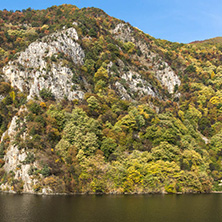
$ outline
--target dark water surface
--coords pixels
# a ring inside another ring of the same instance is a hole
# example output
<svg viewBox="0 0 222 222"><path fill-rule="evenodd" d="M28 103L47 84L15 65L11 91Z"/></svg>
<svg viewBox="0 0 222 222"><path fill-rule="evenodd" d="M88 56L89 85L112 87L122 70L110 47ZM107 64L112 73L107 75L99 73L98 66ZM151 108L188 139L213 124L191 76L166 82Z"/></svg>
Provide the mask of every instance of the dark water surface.
<svg viewBox="0 0 222 222"><path fill-rule="evenodd" d="M100 196L46 196L24 195L0 194L0 222L147 222L218 222L222 222L222 194L181 195L140 195Z"/></svg>

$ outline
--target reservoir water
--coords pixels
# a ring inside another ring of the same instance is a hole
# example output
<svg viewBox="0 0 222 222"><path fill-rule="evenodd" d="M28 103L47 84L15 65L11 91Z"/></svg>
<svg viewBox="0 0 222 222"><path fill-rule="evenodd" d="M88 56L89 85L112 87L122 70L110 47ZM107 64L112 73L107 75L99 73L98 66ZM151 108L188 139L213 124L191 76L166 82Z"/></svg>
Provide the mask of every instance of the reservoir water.
<svg viewBox="0 0 222 222"><path fill-rule="evenodd" d="M47 196L25 195L0 194L0 222L222 222L222 194L170 195L113 195L91 196Z"/></svg>

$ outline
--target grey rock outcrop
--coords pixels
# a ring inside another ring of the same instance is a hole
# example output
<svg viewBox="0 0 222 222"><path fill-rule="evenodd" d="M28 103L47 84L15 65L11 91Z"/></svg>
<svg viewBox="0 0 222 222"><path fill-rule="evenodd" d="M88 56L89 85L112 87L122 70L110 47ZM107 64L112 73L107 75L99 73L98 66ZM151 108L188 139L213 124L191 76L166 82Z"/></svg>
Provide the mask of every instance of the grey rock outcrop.
<svg viewBox="0 0 222 222"><path fill-rule="evenodd" d="M31 164L25 162L28 152L24 149L19 150L17 146L13 144L14 139L17 132L17 121L19 117L18 116L14 116L8 129L2 136L1 141L4 141L4 136L7 134L10 139L10 143L6 151L4 158L5 163L3 167L4 167L5 172L8 173L13 172L14 174L14 179L19 181L19 180L23 182L23 192L32 193L34 193L33 188L33 187L38 181L34 179L34 180L29 176L29 172L31 165ZM14 192L14 188L11 184L7 183L6 184L2 183L0 187L2 191ZM36 163L32 163L32 167L36 165Z"/></svg>
<svg viewBox="0 0 222 222"><path fill-rule="evenodd" d="M72 82L72 78L74 74L70 68L62 64L62 61L58 60L57 59L59 53L63 53L67 57L72 60L75 65L82 65L85 55L80 45L76 42L78 39L77 31L73 28L69 28L60 32L57 32L45 37L41 40L31 43L25 51L20 53L17 59L3 68L3 72L8 80L10 81L12 86L16 86L19 90L28 92L28 99L33 98L39 95L40 90L45 89L43 88L50 90L56 99L62 99L65 97L70 100L77 99L82 99L84 94L79 85Z"/></svg>
<svg viewBox="0 0 222 222"><path fill-rule="evenodd" d="M161 58L155 53L150 50L149 46L144 42L140 40L139 41L135 39L134 35L134 31L132 29L129 25L123 23L119 23L115 28L115 29L110 31L115 35L115 38L120 40L124 42L130 42L134 43L137 47L139 47L143 55L140 59L142 63L146 65L148 67L152 67L151 70L155 73L154 75L159 81L162 85L166 87L169 93L172 94L174 93L174 89L177 84L178 87L181 83L181 82L179 78L169 65ZM162 67L160 70L160 64L162 64L161 67ZM150 89L148 93L151 93Z"/></svg>
<svg viewBox="0 0 222 222"><path fill-rule="evenodd" d="M157 70L156 73L156 77L161 83L163 85L167 88L169 93L172 94L174 93L175 85L180 86L181 82L179 78L172 69L165 61L164 64L165 68L162 70Z"/></svg>
<svg viewBox="0 0 222 222"><path fill-rule="evenodd" d="M157 92L154 92L150 83L143 79L141 77L139 74L133 71L128 71L130 72L125 73L121 76L121 80L120 82L116 82L115 85L122 99L126 99L128 100L132 99L132 95L136 95L138 97L142 97L146 95L150 95L154 97L158 96Z"/></svg>

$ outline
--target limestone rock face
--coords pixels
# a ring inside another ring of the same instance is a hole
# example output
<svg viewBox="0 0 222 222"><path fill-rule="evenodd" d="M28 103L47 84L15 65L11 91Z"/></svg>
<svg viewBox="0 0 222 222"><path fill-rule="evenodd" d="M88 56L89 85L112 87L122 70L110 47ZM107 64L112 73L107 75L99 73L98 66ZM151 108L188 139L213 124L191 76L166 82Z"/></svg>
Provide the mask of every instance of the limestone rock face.
<svg viewBox="0 0 222 222"><path fill-rule="evenodd" d="M45 37L41 40L31 43L25 51L20 53L17 59L3 68L3 71L6 77L11 83L11 85L17 87L19 90L28 92L28 99L32 98L35 96L39 96L39 92L44 88L50 90L56 99L62 99L65 97L70 100L83 98L84 92L80 89L79 85L72 82L73 73L71 69L66 66L64 66L60 60L57 61L58 54L61 53L70 59L77 65L82 65L85 55L80 45L76 42L78 39L77 31L73 28L69 28L60 32L57 32Z"/></svg>
<svg viewBox="0 0 222 222"><path fill-rule="evenodd" d="M115 28L115 29L111 31L115 36L115 38L120 40L124 42L130 42L134 43L137 47L139 47L143 55L140 59L141 62L148 67L152 67L150 69L155 73L154 75L159 81L162 85L163 86L165 86L170 94L174 93L174 89L177 84L178 87L181 83L181 82L179 78L169 65L161 58L156 53L152 52L149 45L140 40L136 40L134 36L134 33L131 27L126 24L122 23L119 23ZM151 93L150 89L149 91L149 95Z"/></svg>
<svg viewBox="0 0 222 222"><path fill-rule="evenodd" d="M30 164L20 164L26 159L27 155L27 154L24 149L22 150L18 150L18 148L16 146L12 145L10 145L4 158L5 162L4 169L8 174L12 170L15 174L14 178L18 180L22 180L24 184L23 187L23 192L34 193L32 186L34 185L35 181L32 180L28 173L30 168ZM9 187L9 190L11 190L11 187Z"/></svg>
<svg viewBox="0 0 222 222"><path fill-rule="evenodd" d="M116 39L117 38L123 41L130 42L135 42L135 38L133 36L133 32L131 28L127 24L123 23L119 23L115 28L116 29L112 30L112 33L116 35Z"/></svg>
<svg viewBox="0 0 222 222"><path fill-rule="evenodd" d="M35 167L36 163L29 164L25 163L25 161L27 157L27 153L25 149L23 149L19 150L17 146L13 144L14 139L17 132L16 128L17 128L16 120L17 121L18 120L18 116L14 116L8 129L2 137L1 140L2 142L5 135L6 133L9 137L11 142L10 143L6 151L6 153L4 157L5 164L4 165L4 169L6 173L14 172L14 178L15 180L19 180L23 182L23 192L32 193L34 193L33 187L37 182L37 180L33 180L29 175L28 171L29 172L31 165ZM1 190L5 191L14 192L13 186L9 185L11 184L5 183L7 184L3 184L0 186Z"/></svg>
<svg viewBox="0 0 222 222"><path fill-rule="evenodd" d="M141 76L137 73L133 71L128 71L130 72L125 73L121 76L121 80L122 84L120 82L116 82L116 84L115 85L122 99L126 99L128 100L133 99L132 96L132 95L136 95L138 97L142 97L146 95L150 95L154 97L158 96L158 93L153 91L151 84L145 80L141 78ZM124 86L125 84L125 88Z"/></svg>
<svg viewBox="0 0 222 222"><path fill-rule="evenodd" d="M176 85L179 86L180 86L181 82L179 78L172 69L165 61L164 64L165 68L162 70L157 70L156 73L156 77L161 83L163 85L167 88L169 93L172 94L174 93L174 89Z"/></svg>
<svg viewBox="0 0 222 222"><path fill-rule="evenodd" d="M157 95L152 89L151 87L152 87L147 81L143 80L139 74L135 72L129 71L129 72L123 75L122 78L129 82L130 84L129 86L132 91L137 92L139 96L150 95L154 97Z"/></svg>

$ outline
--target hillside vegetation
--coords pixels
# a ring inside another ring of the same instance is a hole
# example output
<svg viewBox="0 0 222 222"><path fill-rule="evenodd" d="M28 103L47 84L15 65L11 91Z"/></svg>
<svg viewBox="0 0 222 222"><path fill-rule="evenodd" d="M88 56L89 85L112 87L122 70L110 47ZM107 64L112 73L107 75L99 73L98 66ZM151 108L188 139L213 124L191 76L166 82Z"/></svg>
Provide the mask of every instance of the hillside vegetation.
<svg viewBox="0 0 222 222"><path fill-rule="evenodd" d="M46 10L0 11L0 133L2 137L0 145L0 186L2 191L40 193L173 193L208 192L221 190L222 170L222 46L220 38L188 44L180 44L154 38L127 23L109 16L100 9L92 8L79 9L71 5L52 6Z"/></svg>

